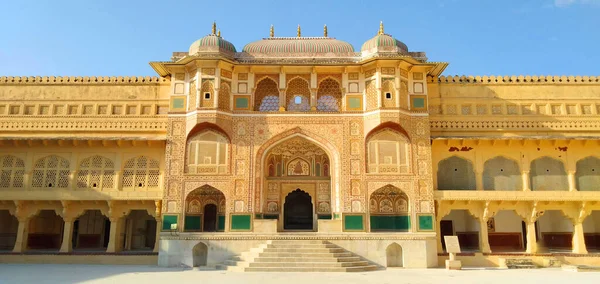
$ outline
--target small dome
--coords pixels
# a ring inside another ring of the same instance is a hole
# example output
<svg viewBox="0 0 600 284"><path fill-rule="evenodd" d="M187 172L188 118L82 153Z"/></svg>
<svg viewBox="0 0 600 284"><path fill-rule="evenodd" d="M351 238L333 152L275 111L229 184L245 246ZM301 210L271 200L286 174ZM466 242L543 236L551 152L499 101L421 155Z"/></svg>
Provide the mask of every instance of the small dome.
<svg viewBox="0 0 600 284"><path fill-rule="evenodd" d="M190 46L189 50L189 54L193 55L199 52L218 52L235 53L236 51L235 46L218 35L214 34L210 34L196 41Z"/></svg>
<svg viewBox="0 0 600 284"><path fill-rule="evenodd" d="M270 37L247 44L242 51L255 56L320 56L350 56L354 54L354 49L352 45L346 42L338 40L334 38L324 37Z"/></svg>
<svg viewBox="0 0 600 284"><path fill-rule="evenodd" d="M361 48L361 52L393 52L406 53L408 52L408 48L405 44L398 40L387 34L380 33L374 37L364 43Z"/></svg>

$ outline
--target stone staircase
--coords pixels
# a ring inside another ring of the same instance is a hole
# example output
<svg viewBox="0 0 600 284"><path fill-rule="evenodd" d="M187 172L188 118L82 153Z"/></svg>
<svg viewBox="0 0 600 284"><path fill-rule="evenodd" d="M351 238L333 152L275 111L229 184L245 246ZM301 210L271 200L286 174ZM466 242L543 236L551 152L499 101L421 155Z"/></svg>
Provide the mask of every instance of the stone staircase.
<svg viewBox="0 0 600 284"><path fill-rule="evenodd" d="M358 256L326 241L316 240L274 240L239 255L221 265L216 268L232 271L257 272L359 272L376 270L377 266L371 265L366 261L361 260Z"/></svg>
<svg viewBox="0 0 600 284"><path fill-rule="evenodd" d="M505 260L505 264L508 269L534 269L539 267L537 265L533 263L532 259L522 258L508 258Z"/></svg>

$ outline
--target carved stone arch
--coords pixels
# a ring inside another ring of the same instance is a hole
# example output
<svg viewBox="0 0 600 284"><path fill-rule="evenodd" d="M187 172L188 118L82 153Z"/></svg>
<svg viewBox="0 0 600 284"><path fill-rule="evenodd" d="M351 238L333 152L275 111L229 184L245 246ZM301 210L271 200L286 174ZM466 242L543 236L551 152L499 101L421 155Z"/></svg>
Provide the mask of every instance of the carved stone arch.
<svg viewBox="0 0 600 284"><path fill-rule="evenodd" d="M328 79L331 79L337 82L340 86L340 88L342 83L340 79L340 78L337 77L333 75L329 74L326 75L318 79L317 86L321 86L319 85L324 81Z"/></svg>
<svg viewBox="0 0 600 284"><path fill-rule="evenodd" d="M341 84L338 80L331 76L327 76L318 83L317 88L317 92L316 96L317 102L317 110L322 111L338 111L341 109L343 97L343 92Z"/></svg>
<svg viewBox="0 0 600 284"><path fill-rule="evenodd" d="M303 77L303 76L296 74L294 75L292 75L288 78L286 78L286 86L289 85L290 82L297 79L300 79L306 82L309 86L310 88L310 81Z"/></svg>
<svg viewBox="0 0 600 284"><path fill-rule="evenodd" d="M398 124L391 122L386 122L373 129L365 136L364 150L366 157L364 161L364 165L368 173L410 173L413 156L412 146L409 138L405 130ZM385 149L394 149L393 153L382 157L381 151L377 152L382 143L395 143L395 146L389 147ZM387 134L395 136L391 141L390 138L381 138ZM392 161L384 161L389 158ZM381 142L376 138L383 139Z"/></svg>
<svg viewBox="0 0 600 284"><path fill-rule="evenodd" d="M365 143L369 140L371 136L377 133L381 130L385 129L389 129L397 132L404 136L407 140L409 142L413 141L412 140L410 136L406 130L399 124L394 122L388 121L380 124L367 131L367 135L365 135Z"/></svg>
<svg viewBox="0 0 600 284"><path fill-rule="evenodd" d="M218 126L210 123L203 123L195 126L186 138L186 147L184 160L185 168L185 172L191 173L212 174L227 174L231 172L232 149L230 136ZM211 138L202 139L202 136L214 136ZM201 156L200 151L208 155Z"/></svg>
<svg viewBox="0 0 600 284"><path fill-rule="evenodd" d="M310 111L311 89L310 81L300 75L296 75L287 81L285 92L285 102L286 108L290 111ZM295 96L300 96L301 100L299 104L295 100Z"/></svg>
<svg viewBox="0 0 600 284"><path fill-rule="evenodd" d="M274 78L273 76L269 75L261 75L261 77L257 78L254 84L254 87L257 88L259 83L263 81L263 80L267 80L267 79L273 82L277 87L279 86L278 79L279 78Z"/></svg>
<svg viewBox="0 0 600 284"><path fill-rule="evenodd" d="M280 133L263 143L256 153L255 168L257 173L264 173L267 165L266 161L269 150L279 144L289 139L296 137L301 137L306 139L323 149L327 155L329 159L331 182L331 189L332 193L339 192L339 184L340 168L341 164L339 152L335 146L328 140L316 134L299 127L296 127ZM253 190L250 190L250 202L254 204L254 208L265 208L262 204L263 180L257 177ZM332 207L338 212L340 207L339 200L340 197L336 195L332 195L332 200L335 200L336 205Z"/></svg>
<svg viewBox="0 0 600 284"><path fill-rule="evenodd" d="M564 161L563 160L547 156L542 156L531 161L530 166L530 178L531 190L538 190L565 191L569 190L567 174Z"/></svg>
<svg viewBox="0 0 600 284"><path fill-rule="evenodd" d="M399 187L395 186L391 184L387 184L374 190L370 189L368 194L369 202L369 206L372 206L373 204L377 204L377 213L407 213L412 211L411 200L408 194ZM398 211L399 208L396 206L400 203L405 203L406 207L406 211ZM391 207L389 212L382 212L383 205ZM374 213L373 208L369 208L369 212ZM373 202L374 199L377 202Z"/></svg>

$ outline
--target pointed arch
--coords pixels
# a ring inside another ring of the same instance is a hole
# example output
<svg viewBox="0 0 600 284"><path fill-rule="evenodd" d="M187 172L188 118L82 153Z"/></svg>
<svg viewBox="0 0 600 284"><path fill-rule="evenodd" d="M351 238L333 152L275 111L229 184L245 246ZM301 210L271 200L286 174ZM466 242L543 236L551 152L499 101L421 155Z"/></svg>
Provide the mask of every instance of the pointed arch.
<svg viewBox="0 0 600 284"><path fill-rule="evenodd" d="M187 193L185 200L185 204L184 231L209 231L213 232L218 231L224 231L225 226L226 198L224 192L214 187L207 184L205 184ZM210 216L205 213L208 205L215 209L211 211Z"/></svg>
<svg viewBox="0 0 600 284"><path fill-rule="evenodd" d="M513 191L522 190L522 180L520 168L518 162L512 159L507 158L503 156L497 156L484 162L483 181L484 190L492 190Z"/></svg>
<svg viewBox="0 0 600 284"><path fill-rule="evenodd" d="M37 188L66 188L69 186L70 164L69 160L66 159L57 155L51 155L38 159L34 164L34 168L32 178L32 187Z"/></svg>
<svg viewBox="0 0 600 284"><path fill-rule="evenodd" d="M231 85L229 81L222 80L220 85L219 92L219 99L218 97L219 102L218 103L219 109L226 110L230 110L231 104Z"/></svg>
<svg viewBox="0 0 600 284"><path fill-rule="evenodd" d="M437 183L438 190L476 190L476 178L473 163L465 158L457 156L452 156L443 160L438 163L437 179Z"/></svg>
<svg viewBox="0 0 600 284"><path fill-rule="evenodd" d="M340 159L339 152L335 146L332 143L316 134L299 127L296 127L276 135L261 145L256 154L255 168L261 172L266 172L268 154L270 149L287 140L296 137L301 137L306 139L323 149L327 155L329 160L329 168L331 179L331 184L332 200L335 200L334 210L339 210L339 198L336 193L339 192L339 184L337 181L340 174ZM265 187L264 180L259 179L251 192L251 196L250 200L254 200L254 208L264 208L263 199L263 188ZM279 171L279 166L275 168Z"/></svg>
<svg viewBox="0 0 600 284"><path fill-rule="evenodd" d="M230 141L228 136L213 125L204 125L208 127L200 127L196 126L194 131L188 136L186 143L185 172L199 174L228 174L230 166Z"/></svg>
<svg viewBox="0 0 600 284"><path fill-rule="evenodd" d="M370 228L372 232L381 231L408 231L410 228L410 204L408 195L398 187L388 184L376 190L369 195L369 212Z"/></svg>
<svg viewBox="0 0 600 284"><path fill-rule="evenodd" d="M322 111L329 111L333 112L341 110L342 92L340 83L336 80L329 76L326 78L319 82L317 93L317 110Z"/></svg>
<svg viewBox="0 0 600 284"><path fill-rule="evenodd" d="M286 110L291 111L310 111L310 101L311 95L310 86L310 82L304 78L300 76L295 76L287 82L286 95L286 103L287 105Z"/></svg>
<svg viewBox="0 0 600 284"><path fill-rule="evenodd" d="M531 161L530 168L530 176L531 190L544 191L544 190L553 191L565 191L569 190L568 179L564 163L560 160L548 156L544 156Z"/></svg>
<svg viewBox="0 0 600 284"><path fill-rule="evenodd" d="M398 125L394 123L385 123L371 130L366 137L365 146L365 153L367 154L366 163L366 168L368 173L408 173L410 170L411 152L410 150L411 146L410 141L402 128Z"/></svg>
<svg viewBox="0 0 600 284"><path fill-rule="evenodd" d="M93 156L83 159L80 163L77 175L77 188L90 188L102 190L103 189L111 189L115 188L115 164L111 159L98 155L93 155Z"/></svg>
<svg viewBox="0 0 600 284"><path fill-rule="evenodd" d="M593 156L588 156L577 161L576 166L576 186L577 190L582 191L600 191L600 158Z"/></svg>
<svg viewBox="0 0 600 284"><path fill-rule="evenodd" d="M125 161L123 165L123 170L122 187L132 190L141 189L155 189L159 187L160 173L160 165L158 160L148 156L143 155L131 158Z"/></svg>
<svg viewBox="0 0 600 284"><path fill-rule="evenodd" d="M268 76L264 76L256 83L256 87L254 93L254 111L279 111L279 89L278 84L275 80Z"/></svg>
<svg viewBox="0 0 600 284"><path fill-rule="evenodd" d="M397 243L393 241L386 249L386 261L387 267L403 267L403 250L401 246Z"/></svg>

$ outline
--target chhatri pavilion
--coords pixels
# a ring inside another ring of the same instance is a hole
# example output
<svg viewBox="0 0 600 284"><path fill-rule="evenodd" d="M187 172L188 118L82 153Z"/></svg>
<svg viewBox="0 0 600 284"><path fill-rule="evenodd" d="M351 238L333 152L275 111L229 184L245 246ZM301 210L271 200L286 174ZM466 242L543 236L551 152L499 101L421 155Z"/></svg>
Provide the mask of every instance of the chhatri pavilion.
<svg viewBox="0 0 600 284"><path fill-rule="evenodd" d="M0 262L105 263L141 263L165 266L204 266L246 271L362 271L392 267L421 268L442 266L446 258L444 236L457 236L462 252L457 257L467 266L501 266L516 258L542 267L564 264L600 264L600 91L600 76L442 76L448 63L428 61L425 52L414 51L381 28L356 51L351 44L328 36L327 26L322 37L303 37L299 26L295 37L276 37L272 26L270 36L237 48L221 36L214 23L211 33L192 43L187 52L174 52L168 61L149 62L158 77L0 77Z"/></svg>

